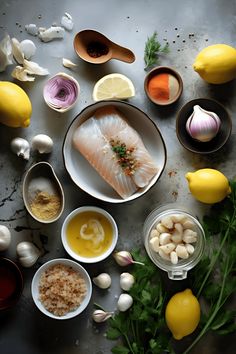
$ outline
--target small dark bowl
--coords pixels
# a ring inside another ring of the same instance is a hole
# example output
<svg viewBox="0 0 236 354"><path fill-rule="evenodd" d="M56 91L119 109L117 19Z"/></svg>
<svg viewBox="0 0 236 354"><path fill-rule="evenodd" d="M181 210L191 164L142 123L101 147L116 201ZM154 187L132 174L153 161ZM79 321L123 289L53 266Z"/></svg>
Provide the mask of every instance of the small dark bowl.
<svg viewBox="0 0 236 354"><path fill-rule="evenodd" d="M177 101L181 95L183 90L183 82L181 77L178 72L173 69L169 67L161 66L153 68L147 75L146 75L144 83L144 89L147 96L153 103L157 105L164 106L169 105ZM170 74L176 78L179 84L179 88L177 93L171 100L165 101L161 101L157 100L150 95L148 89L148 84L152 77L156 76L157 74L161 74L164 73Z"/></svg>
<svg viewBox="0 0 236 354"><path fill-rule="evenodd" d="M212 99L203 98L199 98L190 101L183 106L179 112L177 116L176 123L176 133L179 140L182 145L188 150L197 153L201 154L205 154L212 153L217 151L224 146L230 136L232 128L232 121L227 111L224 106L220 103ZM204 109L216 113L219 117L221 121L221 125L219 131L215 137L211 141L207 142L200 142L192 138L188 133L186 129L186 123L193 111L193 106L198 105Z"/></svg>
<svg viewBox="0 0 236 354"><path fill-rule="evenodd" d="M0 293L0 310L4 310L10 308L16 304L20 297L22 293L23 289L23 277L21 272L17 265L11 260L6 258L0 257L0 282L1 286Z"/></svg>

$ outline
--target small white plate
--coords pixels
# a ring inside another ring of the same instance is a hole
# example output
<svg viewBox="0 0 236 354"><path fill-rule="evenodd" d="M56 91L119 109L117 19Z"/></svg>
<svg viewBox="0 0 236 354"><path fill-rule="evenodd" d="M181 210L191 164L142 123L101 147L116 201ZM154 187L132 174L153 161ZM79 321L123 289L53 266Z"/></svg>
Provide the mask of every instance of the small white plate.
<svg viewBox="0 0 236 354"><path fill-rule="evenodd" d="M164 169L166 162L166 147L162 136L159 130L153 121L142 111L138 108L125 102L109 100L110 101L101 101L91 105L82 110L78 116L73 120L65 136L63 147L63 155L65 167L74 183L86 192L97 199L112 203L121 203L133 200L146 193L157 181L160 177ZM122 112L131 126L138 132L144 143L148 151L156 163L159 169L157 173L146 187L138 189L135 193L128 198L122 199L110 185L104 180L79 151L74 148L72 140L76 128L86 120L91 117L96 110L107 105L111 105Z"/></svg>
<svg viewBox="0 0 236 354"><path fill-rule="evenodd" d="M47 262L40 267L36 272L32 280L31 289L32 296L36 306L37 306L40 311L49 317L60 320L69 319L74 317L80 314L88 305L91 298L92 292L92 285L91 280L86 270L79 264L72 260L61 258L57 258L59 259L54 259ZM51 266L55 265L57 264L61 264L72 267L75 270L79 272L86 282L87 292L80 306L73 311L71 311L66 314L62 316L57 316L47 310L43 305L39 299L39 281L42 274L45 270Z"/></svg>

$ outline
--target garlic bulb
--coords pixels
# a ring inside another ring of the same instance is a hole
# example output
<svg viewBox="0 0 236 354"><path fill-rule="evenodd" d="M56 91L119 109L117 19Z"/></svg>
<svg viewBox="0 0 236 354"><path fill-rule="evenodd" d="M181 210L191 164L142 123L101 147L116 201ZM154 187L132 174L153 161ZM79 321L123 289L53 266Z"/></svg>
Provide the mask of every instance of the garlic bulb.
<svg viewBox="0 0 236 354"><path fill-rule="evenodd" d="M53 143L52 139L48 136L44 134L39 134L35 136L34 136L32 140L32 148L42 154L45 153L51 153L53 147Z"/></svg>
<svg viewBox="0 0 236 354"><path fill-rule="evenodd" d="M111 283L111 278L109 274L105 273L103 273L99 274L96 278L95 276L93 279L94 284L98 286L98 287L102 289L106 289L110 287Z"/></svg>
<svg viewBox="0 0 236 354"><path fill-rule="evenodd" d="M115 252L113 255L114 258L118 265L119 264L121 266L127 266L131 264L137 264L144 265L144 263L136 261L134 261L130 252L126 251L118 251L120 252Z"/></svg>
<svg viewBox="0 0 236 354"><path fill-rule="evenodd" d="M0 251L4 251L4 250L8 249L9 246L11 241L11 234L9 229L5 226L4 225L0 225Z"/></svg>
<svg viewBox="0 0 236 354"><path fill-rule="evenodd" d="M22 138L18 137L11 141L11 148L14 153L18 155L17 156L21 157L26 160L29 160L30 152L30 147L28 141Z"/></svg>
<svg viewBox="0 0 236 354"><path fill-rule="evenodd" d="M19 261L23 267L30 267L34 265L42 253L40 251L32 242L24 241L17 245L16 251L19 258Z"/></svg>
<svg viewBox="0 0 236 354"><path fill-rule="evenodd" d="M94 321L98 323L104 322L109 318L112 316L113 312L106 312L102 310L96 310L94 311L92 316Z"/></svg>
<svg viewBox="0 0 236 354"><path fill-rule="evenodd" d="M120 275L120 285L121 289L126 290L124 291L129 291L133 285L135 281L134 276L131 274L127 272L125 272Z"/></svg>
<svg viewBox="0 0 236 354"><path fill-rule="evenodd" d="M117 307L119 311L124 312L128 310L132 305L133 303L133 298L128 294L121 294L119 298L117 303Z"/></svg>
<svg viewBox="0 0 236 354"><path fill-rule="evenodd" d="M221 120L216 113L205 110L198 105L193 106L193 112L189 118L188 119L186 125L186 129L190 136L195 139L201 142L207 142L213 139L217 134L219 130L221 124Z"/></svg>

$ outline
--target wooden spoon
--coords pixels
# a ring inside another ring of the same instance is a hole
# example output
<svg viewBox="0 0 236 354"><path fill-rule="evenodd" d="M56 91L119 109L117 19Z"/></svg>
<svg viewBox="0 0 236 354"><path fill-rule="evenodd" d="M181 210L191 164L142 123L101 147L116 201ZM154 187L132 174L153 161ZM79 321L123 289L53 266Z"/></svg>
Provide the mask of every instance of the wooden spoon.
<svg viewBox="0 0 236 354"><path fill-rule="evenodd" d="M135 58L134 53L130 50L113 42L101 33L93 30L83 30L76 34L74 41L74 48L79 57L86 61L90 63L99 64L105 63L111 59L115 59L130 63L134 62ZM91 44L91 46L97 44L101 46L105 49L105 53L99 56L95 57L91 56L88 52L88 49Z"/></svg>

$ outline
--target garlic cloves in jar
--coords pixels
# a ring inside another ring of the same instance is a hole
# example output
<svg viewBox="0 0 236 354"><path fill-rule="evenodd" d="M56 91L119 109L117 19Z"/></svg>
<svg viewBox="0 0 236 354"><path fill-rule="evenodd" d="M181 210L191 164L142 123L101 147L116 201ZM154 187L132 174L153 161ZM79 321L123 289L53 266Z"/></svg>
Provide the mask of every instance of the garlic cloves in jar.
<svg viewBox="0 0 236 354"><path fill-rule="evenodd" d="M25 241L21 242L17 245L16 251L19 258L19 261L23 267L30 267L34 265L40 256L41 254L40 250L31 242Z"/></svg>
<svg viewBox="0 0 236 354"><path fill-rule="evenodd" d="M11 141L11 148L14 153L18 156L21 157L26 160L29 160L30 152L30 146L27 140L23 139L24 138L17 137Z"/></svg>
<svg viewBox="0 0 236 354"><path fill-rule="evenodd" d="M205 110L198 105L193 106L193 112L189 118L188 119L186 125L186 129L189 134L192 138L197 140L201 142L208 142L214 138L217 134L219 130L221 123L221 121L217 114L213 112Z"/></svg>

